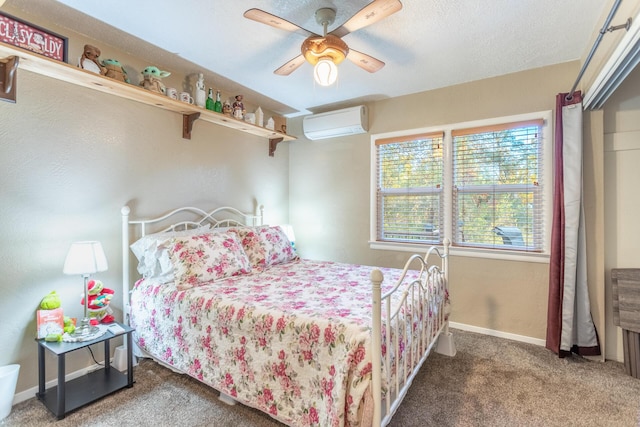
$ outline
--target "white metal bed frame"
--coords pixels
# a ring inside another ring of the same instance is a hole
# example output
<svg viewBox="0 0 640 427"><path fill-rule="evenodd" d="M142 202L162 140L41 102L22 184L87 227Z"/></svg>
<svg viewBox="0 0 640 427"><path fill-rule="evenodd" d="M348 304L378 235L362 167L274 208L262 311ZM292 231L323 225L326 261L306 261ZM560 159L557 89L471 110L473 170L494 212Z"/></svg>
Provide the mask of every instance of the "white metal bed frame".
<svg viewBox="0 0 640 427"><path fill-rule="evenodd" d="M448 291L448 259L450 242L446 240L442 248L433 247L423 256L415 254L410 257L397 284L389 292L382 294L383 273L375 267L371 273L373 297L372 302L372 398L374 403L373 426L384 426L388 424L408 391L414 378L432 350L448 356L454 356L456 352L452 334L448 328L448 307L445 296ZM130 207L124 206L121 210L122 220L123 322L128 324L130 307L130 248L131 240L130 227L140 227L140 233L133 238L139 238L151 232L160 232L201 226L209 222L213 228L238 225L255 226L263 224L263 207L259 206L252 215L231 207L221 207L208 212L198 208L190 207L179 208L159 217L140 220L130 220ZM401 343L411 355L410 359L405 356L403 365L396 366L395 380L391 380L392 354L398 354ZM406 285L403 280L408 270L417 262L420 278ZM402 291L400 301L392 312L391 295ZM382 357L382 330L385 326L386 348L386 357ZM196 219L183 219L170 225L165 225L170 219L187 215ZM428 260L432 255L440 259L440 265L429 265ZM383 380L383 365L386 376L384 380L388 390L383 400L382 392ZM411 312L411 316L399 317L402 311ZM228 402L229 397L221 393L221 400ZM147 230L157 224L159 230ZM411 334L400 334L401 328ZM217 219L221 215L225 215L225 219ZM404 336L402 344L398 338Z"/></svg>
<svg viewBox="0 0 640 427"><path fill-rule="evenodd" d="M136 226L140 227L140 233L135 239L141 238L149 233L147 228L156 224L160 225L159 230L152 230L153 233L190 228L197 228L206 224L210 224L212 228L235 226L257 226L263 224L264 214L264 207L259 205L254 214L248 214L232 207L219 207L208 212L199 208L191 207L178 208L166 214L156 218L137 220L129 220L130 209L127 205L121 208L122 224L122 261L123 275L122 279L123 303L123 323L129 324L129 313L130 309L129 294L131 289L130 272L130 261L131 257L130 246L132 244L129 226ZM184 219L178 222L167 225L168 220L185 214L190 215L192 219ZM224 219L217 219L218 215L225 215Z"/></svg>

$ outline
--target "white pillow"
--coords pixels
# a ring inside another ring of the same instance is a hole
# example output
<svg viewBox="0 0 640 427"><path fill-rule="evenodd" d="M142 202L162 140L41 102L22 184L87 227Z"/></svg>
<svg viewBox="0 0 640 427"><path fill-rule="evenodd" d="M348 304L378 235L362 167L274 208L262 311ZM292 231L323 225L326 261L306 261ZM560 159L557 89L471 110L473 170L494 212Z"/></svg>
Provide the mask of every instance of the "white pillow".
<svg viewBox="0 0 640 427"><path fill-rule="evenodd" d="M130 247L139 262L137 271L145 278L155 278L162 282L173 281L173 267L167 249L161 246L163 242L176 237L186 237L204 233L210 230L210 225L208 224L203 226L193 229L161 232L147 235L134 242Z"/></svg>

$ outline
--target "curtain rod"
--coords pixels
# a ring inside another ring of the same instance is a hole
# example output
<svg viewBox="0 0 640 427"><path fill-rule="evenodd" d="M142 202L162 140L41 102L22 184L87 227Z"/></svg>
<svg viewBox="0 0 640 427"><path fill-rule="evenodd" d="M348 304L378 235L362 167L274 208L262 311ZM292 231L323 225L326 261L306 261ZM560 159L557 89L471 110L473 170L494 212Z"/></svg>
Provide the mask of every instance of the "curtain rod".
<svg viewBox="0 0 640 427"><path fill-rule="evenodd" d="M574 92L593 56L602 39L606 32L611 32L620 29L625 28L628 30L631 24L631 18L629 18L625 24L612 27L608 27L622 0L616 0L609 13L602 28L599 32L599 34L586 59L571 89L565 98L568 101L572 100Z"/></svg>

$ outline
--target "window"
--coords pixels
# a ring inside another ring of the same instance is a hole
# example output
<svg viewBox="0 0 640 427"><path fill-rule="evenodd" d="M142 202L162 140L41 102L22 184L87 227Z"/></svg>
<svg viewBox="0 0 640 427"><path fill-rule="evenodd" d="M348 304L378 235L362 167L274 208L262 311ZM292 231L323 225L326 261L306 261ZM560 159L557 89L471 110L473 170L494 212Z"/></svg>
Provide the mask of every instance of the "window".
<svg viewBox="0 0 640 427"><path fill-rule="evenodd" d="M386 244L440 244L445 237L451 240L454 247L488 250L546 253L546 225L550 207L546 206L545 171L545 144L549 142L550 112L545 112L485 121L444 126L439 129L428 129L373 136L372 175L372 242Z"/></svg>
<svg viewBox="0 0 640 427"><path fill-rule="evenodd" d="M437 243L441 241L442 212L443 166L443 132L438 133L409 135L405 137L381 139L376 140L378 175L378 239L382 241Z"/></svg>

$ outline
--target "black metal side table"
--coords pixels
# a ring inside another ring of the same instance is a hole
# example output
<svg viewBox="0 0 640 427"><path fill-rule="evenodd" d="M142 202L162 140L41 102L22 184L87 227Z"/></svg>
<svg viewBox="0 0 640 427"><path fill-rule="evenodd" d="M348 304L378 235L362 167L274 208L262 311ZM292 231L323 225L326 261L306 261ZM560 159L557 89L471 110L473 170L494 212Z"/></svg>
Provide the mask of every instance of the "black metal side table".
<svg viewBox="0 0 640 427"><path fill-rule="evenodd" d="M125 331L115 334L108 330L101 336L92 340L80 342L49 342L42 340L38 340L38 361L39 389L36 395L59 420L64 418L68 413L126 387L131 389L133 382L132 333L134 329L122 324L119 324ZM66 354L101 342L104 343L105 359L105 367L67 382L65 380L65 358ZM110 340L122 335L126 336L127 348L127 373L122 373L110 366ZM45 349L57 355L58 367L58 377L57 386L45 390Z"/></svg>

